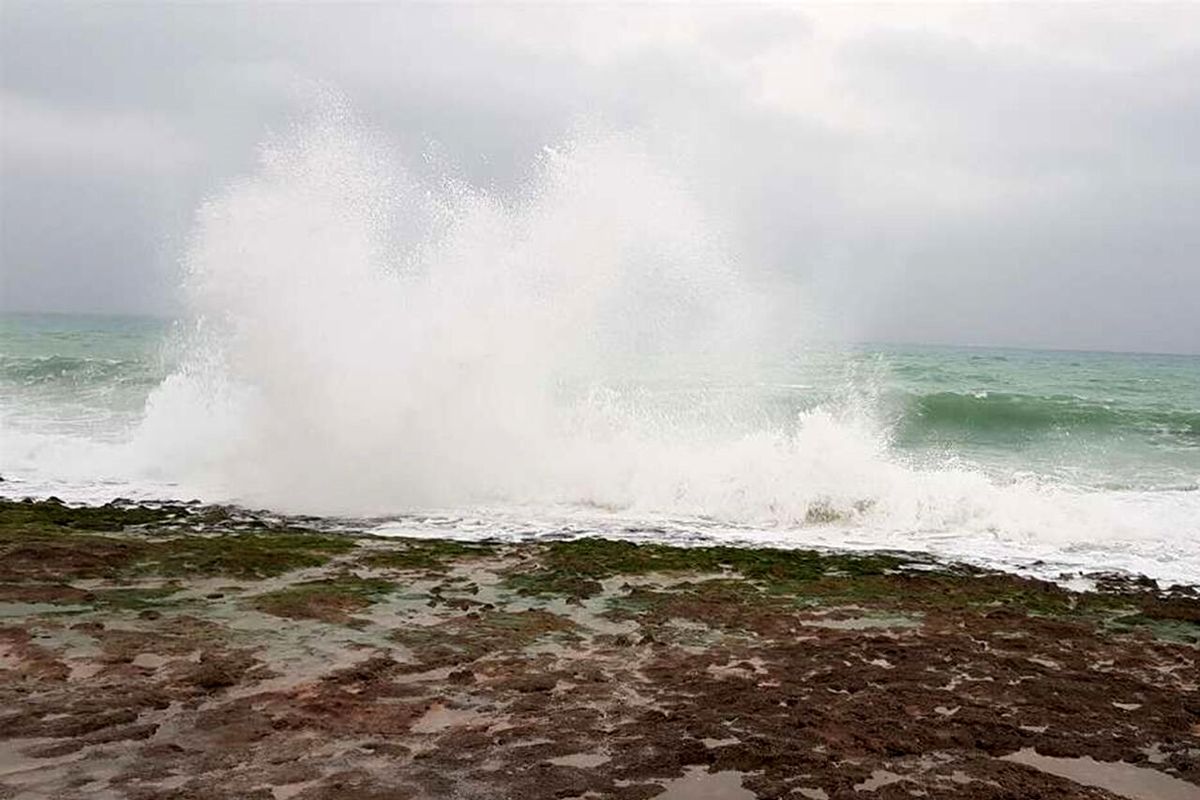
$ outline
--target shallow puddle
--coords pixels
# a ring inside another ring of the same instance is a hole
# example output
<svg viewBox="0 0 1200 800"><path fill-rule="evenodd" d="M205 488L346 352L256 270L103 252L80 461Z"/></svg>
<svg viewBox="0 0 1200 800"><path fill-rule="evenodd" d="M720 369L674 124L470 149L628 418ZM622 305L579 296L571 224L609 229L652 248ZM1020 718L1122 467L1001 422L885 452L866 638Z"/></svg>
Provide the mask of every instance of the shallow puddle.
<svg viewBox="0 0 1200 800"><path fill-rule="evenodd" d="M1083 785L1097 787L1132 800L1197 800L1200 796L1200 787L1155 770L1119 762L1107 762L1097 761L1089 757L1067 758L1044 756L1029 747L1002 757L1002 760L1023 764Z"/></svg>
<svg viewBox="0 0 1200 800"><path fill-rule="evenodd" d="M450 728L461 727L479 727L486 726L491 720L490 716L468 709L453 709L436 703L412 726L411 731L418 734L427 734L440 733Z"/></svg>
<svg viewBox="0 0 1200 800"><path fill-rule="evenodd" d="M548 763L558 766L562 766L582 768L593 768L609 762L611 759L608 755L598 752L585 752L549 759Z"/></svg>
<svg viewBox="0 0 1200 800"><path fill-rule="evenodd" d="M655 796L655 800L755 800L756 794L742 787L742 773L733 771L711 773L702 767L688 767L684 777L667 782L665 791Z"/></svg>
<svg viewBox="0 0 1200 800"><path fill-rule="evenodd" d="M134 657L131 662L132 666L153 670L157 669L169 663L171 659L154 653L147 652L143 652Z"/></svg>
<svg viewBox="0 0 1200 800"><path fill-rule="evenodd" d="M50 738L15 738L0 742L0 786L25 792L22 796L37 797L48 797L51 793L48 787L52 786L57 776L57 770L67 765L78 764L82 759L80 752L44 757L27 754L39 746L54 744L58 740ZM112 761L102 765L92 764L89 772L108 777L116 773Z"/></svg>
<svg viewBox="0 0 1200 800"><path fill-rule="evenodd" d="M742 741L738 738L735 737L731 738L702 738L701 741L704 746L710 749L737 744L738 744Z"/></svg>
<svg viewBox="0 0 1200 800"><path fill-rule="evenodd" d="M912 628L921 626L920 620L904 616L869 615L840 619L807 618L800 621L802 625L840 630L865 630L881 628Z"/></svg>
<svg viewBox="0 0 1200 800"><path fill-rule="evenodd" d="M873 792L885 786L905 780L904 776L885 770L874 770L869 778L863 782L854 786L855 792Z"/></svg>
<svg viewBox="0 0 1200 800"><path fill-rule="evenodd" d="M94 610L91 605L69 604L41 603L1 602L0 607L0 618L16 618L40 615L47 615L76 614Z"/></svg>
<svg viewBox="0 0 1200 800"><path fill-rule="evenodd" d="M706 669L707 673L720 678L752 678L757 675L767 673L762 658L755 657L747 659L738 659L722 665L715 664L709 665Z"/></svg>

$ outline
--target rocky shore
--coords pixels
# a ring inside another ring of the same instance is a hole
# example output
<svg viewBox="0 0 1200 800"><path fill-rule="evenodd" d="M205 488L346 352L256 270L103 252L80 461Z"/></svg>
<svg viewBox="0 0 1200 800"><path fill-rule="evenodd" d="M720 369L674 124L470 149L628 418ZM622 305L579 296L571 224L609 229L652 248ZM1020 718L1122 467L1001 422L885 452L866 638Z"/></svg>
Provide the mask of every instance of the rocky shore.
<svg viewBox="0 0 1200 800"><path fill-rule="evenodd" d="M293 520L220 507L124 504L77 509L53 502L0 502L0 798L268 799L684 798L1200 798L1200 596L1193 588L1099 575L1091 592L901 553L847 554L726 548L680 548L594 539L512 544L386 538L319 531Z"/></svg>

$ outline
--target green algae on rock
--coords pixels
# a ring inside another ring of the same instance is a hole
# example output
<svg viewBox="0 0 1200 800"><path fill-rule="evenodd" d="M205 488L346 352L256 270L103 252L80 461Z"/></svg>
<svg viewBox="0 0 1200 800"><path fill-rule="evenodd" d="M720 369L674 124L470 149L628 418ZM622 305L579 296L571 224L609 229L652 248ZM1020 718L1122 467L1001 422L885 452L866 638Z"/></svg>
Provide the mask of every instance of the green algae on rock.
<svg viewBox="0 0 1200 800"><path fill-rule="evenodd" d="M397 590L397 586L388 580L364 578L351 574L340 574L332 577L305 581L292 584L285 588L253 596L252 605L259 610L280 617L316 619L331 622L347 622L352 613L367 607L380 597Z"/></svg>
<svg viewBox="0 0 1200 800"><path fill-rule="evenodd" d="M372 567L411 571L422 571L435 572L444 571L452 564L468 558L489 556L496 552L495 547L486 543L466 543L450 540L404 539L391 539L386 549L374 549L364 555L361 560L363 564Z"/></svg>
<svg viewBox="0 0 1200 800"><path fill-rule="evenodd" d="M1092 592L903 553L841 553L636 544L601 540L477 544L323 533L305 523L226 508L180 507L154 522L126 507L94 515L58 504L22 503L0 521L0 750L21 769L0 774L0 796L135 797L144 800L289 796L310 800L350 796L428 799L455 796L652 798L683 784L736 774L742 795L761 798L890 796L1110 798L1097 789L1004 757L1020 752L1141 765L1183 785L1200 785L1200 678L1195 631L1200 599L1192 589L1108 576Z"/></svg>

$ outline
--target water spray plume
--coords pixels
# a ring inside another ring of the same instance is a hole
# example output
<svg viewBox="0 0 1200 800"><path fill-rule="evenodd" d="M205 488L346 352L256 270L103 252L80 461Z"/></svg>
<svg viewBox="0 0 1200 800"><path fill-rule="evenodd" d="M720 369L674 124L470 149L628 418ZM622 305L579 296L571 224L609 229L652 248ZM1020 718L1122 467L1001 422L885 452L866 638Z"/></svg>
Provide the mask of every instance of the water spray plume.
<svg viewBox="0 0 1200 800"><path fill-rule="evenodd" d="M662 168L633 135L588 133L543 151L516 192L499 196L432 167L410 170L385 139L332 101L307 123L264 144L257 169L201 206L185 263L187 308L177 368L150 392L131 439L113 443L18 432L6 437L9 463L32 474L74 477L109 492L109 475L152 496L177 496L336 516L392 515L401 532L495 536L577 532L792 545L916 548L996 563L1106 564L1182 581L1200 569L1188 532L1200 536L1200 492L1092 487L966 459L975 438L1054 432L1066 403L1074 429L1149 426L1155 458L1185 461L1195 418L1152 409L1144 419L1054 396L1033 405L1023 396L926 392L894 415L886 401L894 381L881 364L845 353L809 364L793 350L804 313L762 296L739 273L736 251L684 181ZM954 436L964 452L906 444L905 438Z"/></svg>

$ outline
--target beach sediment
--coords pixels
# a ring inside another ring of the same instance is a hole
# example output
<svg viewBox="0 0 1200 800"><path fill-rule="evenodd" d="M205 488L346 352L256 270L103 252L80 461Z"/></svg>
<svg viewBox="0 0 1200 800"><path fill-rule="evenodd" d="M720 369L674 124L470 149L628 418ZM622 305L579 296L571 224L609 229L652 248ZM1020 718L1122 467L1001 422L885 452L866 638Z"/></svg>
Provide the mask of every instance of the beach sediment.
<svg viewBox="0 0 1200 800"><path fill-rule="evenodd" d="M46 501L0 503L0 797L183 798L899 798L1166 798L1200 796L1200 593L1127 576L1095 576L1093 591L901 553L843 553L637 544L603 539L510 543L387 538L313 530L302 521L219 507L127 504L78 508Z"/></svg>

